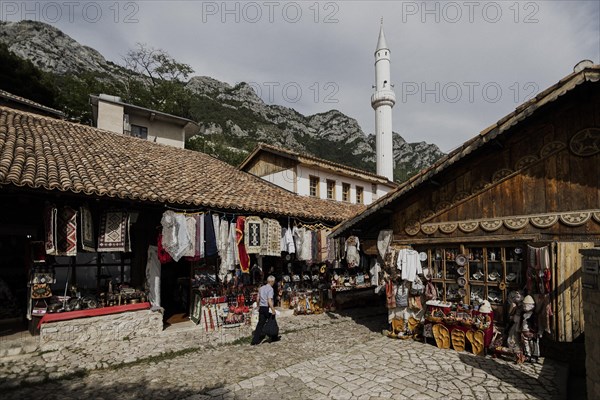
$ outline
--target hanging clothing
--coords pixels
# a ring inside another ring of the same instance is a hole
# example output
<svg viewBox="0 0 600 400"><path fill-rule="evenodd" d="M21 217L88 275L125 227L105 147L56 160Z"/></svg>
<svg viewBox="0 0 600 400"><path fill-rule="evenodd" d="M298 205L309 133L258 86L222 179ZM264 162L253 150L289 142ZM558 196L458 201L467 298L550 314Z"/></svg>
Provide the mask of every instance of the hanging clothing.
<svg viewBox="0 0 600 400"><path fill-rule="evenodd" d="M204 236L203 245L204 243L204 257L212 257L217 255L218 251L216 239L217 235L216 234L217 230L214 226L214 220L212 215L208 214L204 214L203 218Z"/></svg>
<svg viewBox="0 0 600 400"><path fill-rule="evenodd" d="M186 219L185 215L176 213L169 210L164 212L161 220L161 224L163 227L163 240L162 244L165 250L170 254L174 261L179 261L182 256L186 253L193 244L190 237L187 227Z"/></svg>
<svg viewBox="0 0 600 400"><path fill-rule="evenodd" d="M160 307L160 301L161 303L160 295L161 273L161 264L158 257L158 247L150 245L148 248L147 256L146 275L147 285L149 293L149 300L154 307Z"/></svg>
<svg viewBox="0 0 600 400"><path fill-rule="evenodd" d="M173 261L172 257L170 255L164 248L162 242L163 244L163 235L159 233L157 243L157 255L159 260L161 264L165 264Z"/></svg>
<svg viewBox="0 0 600 400"><path fill-rule="evenodd" d="M239 250L237 244L236 227L236 223L230 221L229 233L228 256L231 259L228 259L228 264L229 270L235 270L235 265L239 265Z"/></svg>
<svg viewBox="0 0 600 400"><path fill-rule="evenodd" d="M414 250L410 249L402 249L398 251L397 264L397 269L401 270L402 272L401 278L409 282L414 282L417 274L422 274L422 268L418 252Z"/></svg>
<svg viewBox="0 0 600 400"><path fill-rule="evenodd" d="M379 274L381 271L381 267L379 263L374 259L373 258L372 266L369 271L369 274L371 278L371 285L374 286L379 286Z"/></svg>
<svg viewBox="0 0 600 400"><path fill-rule="evenodd" d="M351 236L345 241L346 259L349 268L359 267L360 262L360 256L358 252L360 249L360 245L359 238L355 236Z"/></svg>
<svg viewBox="0 0 600 400"><path fill-rule="evenodd" d="M203 224L197 224L196 216L185 216L185 228L187 231L187 235L189 239L189 243L187 247L183 253L183 257L192 258L196 257L196 242L197 238L201 240L201 233L195 231ZM200 260L203 256L203 251L198 249L200 253L198 255Z"/></svg>
<svg viewBox="0 0 600 400"><path fill-rule="evenodd" d="M381 230L378 235L377 244L378 251L382 259L384 258L386 253L393 238L393 230Z"/></svg>
<svg viewBox="0 0 600 400"><path fill-rule="evenodd" d="M303 261L306 260L305 250L304 243L304 234L305 228L300 228L294 227L293 230L293 235L295 243L296 249L296 257L299 261Z"/></svg>
<svg viewBox="0 0 600 400"><path fill-rule="evenodd" d="M236 225L236 240L242 273L248 274L250 269L250 259L245 247L244 240L245 221L245 217L241 216L237 218Z"/></svg>
<svg viewBox="0 0 600 400"><path fill-rule="evenodd" d="M53 205L46 205L44 209L45 240L45 246L46 254L52 255L56 255L56 233L57 215L58 209Z"/></svg>
<svg viewBox="0 0 600 400"><path fill-rule="evenodd" d="M327 239L327 258L326 260L331 263L335 262L336 256L336 246L337 240L328 236Z"/></svg>
<svg viewBox="0 0 600 400"><path fill-rule="evenodd" d="M296 251L292 230L289 226L285 229L284 234L284 238L285 248L283 251L287 252L290 254L294 254Z"/></svg>
<svg viewBox="0 0 600 400"><path fill-rule="evenodd" d="M220 253L221 246L220 227L221 220L219 216L216 214L211 214L211 215L213 222L213 227L215 240L216 250L217 248L217 253Z"/></svg>

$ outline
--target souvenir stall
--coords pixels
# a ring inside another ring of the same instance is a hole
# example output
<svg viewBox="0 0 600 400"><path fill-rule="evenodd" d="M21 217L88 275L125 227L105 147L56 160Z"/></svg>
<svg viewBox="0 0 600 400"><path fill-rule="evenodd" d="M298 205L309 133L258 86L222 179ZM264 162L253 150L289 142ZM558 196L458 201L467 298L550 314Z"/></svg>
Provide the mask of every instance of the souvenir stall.
<svg viewBox="0 0 600 400"><path fill-rule="evenodd" d="M158 257L162 265L188 261L191 266L190 278L189 311L185 316L207 331L250 324L252 317L252 307L256 300L258 289L269 275L276 276L275 305L287 309L293 309L296 315L318 313L328 306L327 253L327 227L321 224L308 224L287 219L287 226L276 219L226 214L214 212L194 213L169 210L164 212L161 221L162 230L158 238Z"/></svg>
<svg viewBox="0 0 600 400"><path fill-rule="evenodd" d="M71 331L76 325L83 337L87 335L91 341L104 340L113 333L100 327L102 320L88 318L136 312L150 309L148 288L139 278L137 284L133 284L137 274L132 268L135 264L132 249L131 232L140 227L132 228L141 212L99 204L90 205L73 203L58 205L46 202L40 210L40 222L43 240L28 240L26 257L28 278L27 283L28 292L26 316L31 334L41 334L44 342L60 342L68 332L62 330L61 322L67 322ZM134 316L130 325L133 335L153 329L150 325L139 327ZM53 329L43 329L51 325ZM104 332L104 337L97 332ZM137 259L138 264L144 260ZM90 336L89 332L96 332ZM129 333L119 332L124 335Z"/></svg>
<svg viewBox="0 0 600 400"><path fill-rule="evenodd" d="M501 247L485 246L430 247L393 245L389 247L384 262L384 277L390 328L387 333L389 337L406 339L411 338L433 339L439 348L453 348L459 351L467 349L478 355L490 352L495 355L509 357L519 362L527 361L536 362L540 354L539 342L544 332L551 333L551 318L553 314L550 298L552 277L551 267L551 245L534 247L525 243L513 243Z"/></svg>
<svg viewBox="0 0 600 400"><path fill-rule="evenodd" d="M420 252L408 246L391 245L387 251L384 260L384 276L388 314L389 329L386 333L389 337L403 339L424 339L433 338L438 347L448 349L451 345L455 350L464 351L468 342L473 354L482 354L491 343L493 331L493 314L489 302L483 300L470 303L462 301L454 294L446 296L435 282L436 271L433 269L427 252ZM462 283L462 275L458 274L450 278L454 284L460 278Z"/></svg>

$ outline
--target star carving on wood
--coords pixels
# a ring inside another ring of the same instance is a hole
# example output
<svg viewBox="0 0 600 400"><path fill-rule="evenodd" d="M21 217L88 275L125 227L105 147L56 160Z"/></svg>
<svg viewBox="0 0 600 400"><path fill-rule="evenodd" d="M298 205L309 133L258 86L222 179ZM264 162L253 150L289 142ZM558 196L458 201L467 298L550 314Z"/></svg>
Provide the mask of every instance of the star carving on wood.
<svg viewBox="0 0 600 400"><path fill-rule="evenodd" d="M570 148L573 153L578 156L585 157L591 156L596 154L600 152L600 128L587 128L580 131L573 136L570 142Z"/></svg>

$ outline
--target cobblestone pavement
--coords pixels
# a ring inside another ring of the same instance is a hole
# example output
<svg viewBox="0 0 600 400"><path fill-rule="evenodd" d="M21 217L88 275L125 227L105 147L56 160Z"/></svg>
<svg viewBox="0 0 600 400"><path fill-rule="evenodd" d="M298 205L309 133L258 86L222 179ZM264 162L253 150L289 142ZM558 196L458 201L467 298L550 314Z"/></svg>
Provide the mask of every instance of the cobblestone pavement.
<svg viewBox="0 0 600 400"><path fill-rule="evenodd" d="M441 350L430 344L389 339L380 334L385 315L373 315L372 310L355 312L348 315L328 314L282 318L279 323L283 334L281 342L250 346L246 340L223 345L200 343L191 334L172 335L139 342L132 341L112 348L77 350L7 357L0 360L0 385L3 399L43 398L48 399L184 399L193 400L216 399L433 399L437 398L468 399L561 399L560 393L566 383L566 375L562 365L542 359L540 364L515 365L511 362L447 350ZM66 365L70 367L56 379L46 371ZM89 362L88 358L105 353L104 361ZM155 357L142 358L143 351ZM156 357L158 347L166 350ZM136 360L131 360L129 353L136 353ZM29 377L24 381L17 378L23 375ZM38 374L28 374L33 369Z"/></svg>

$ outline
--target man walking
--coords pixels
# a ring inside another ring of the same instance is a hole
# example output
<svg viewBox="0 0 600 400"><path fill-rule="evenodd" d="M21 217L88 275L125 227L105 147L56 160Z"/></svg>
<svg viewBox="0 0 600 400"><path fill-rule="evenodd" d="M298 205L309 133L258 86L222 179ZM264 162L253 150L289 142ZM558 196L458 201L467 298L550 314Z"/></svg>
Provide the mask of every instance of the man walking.
<svg viewBox="0 0 600 400"><path fill-rule="evenodd" d="M259 307L259 320L254 333L253 339L251 343L253 345L259 344L265 337L262 332L265 324L269 318L273 318L280 313L275 310L273 301L274 293L273 286L275 282L275 277L271 275L267 277L267 284L260 287L258 293L257 304ZM279 340L279 336L271 336L271 342Z"/></svg>

